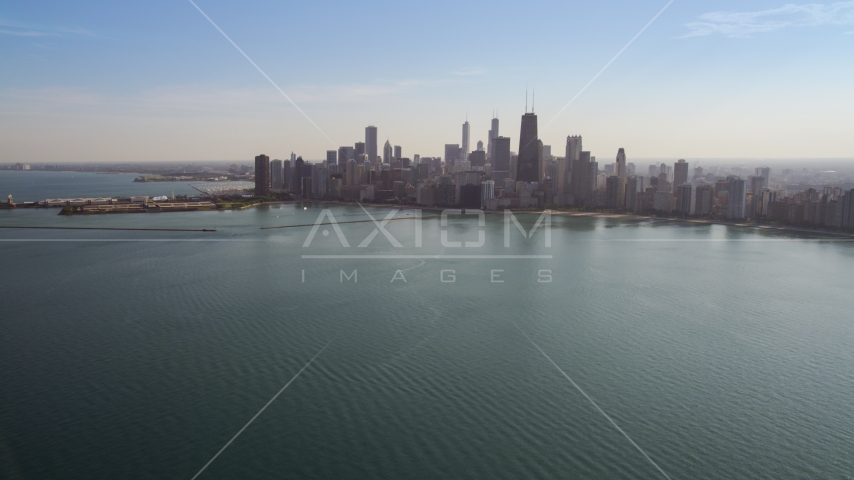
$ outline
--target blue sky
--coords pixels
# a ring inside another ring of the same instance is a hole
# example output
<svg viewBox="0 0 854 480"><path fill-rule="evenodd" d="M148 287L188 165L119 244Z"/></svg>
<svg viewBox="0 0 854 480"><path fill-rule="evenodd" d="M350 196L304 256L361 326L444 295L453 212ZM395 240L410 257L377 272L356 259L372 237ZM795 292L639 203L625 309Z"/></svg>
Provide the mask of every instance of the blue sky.
<svg viewBox="0 0 854 480"><path fill-rule="evenodd" d="M518 142L519 117L524 113L525 87L535 90L542 139L560 153L567 135L582 134L585 148L601 159L611 159L622 146L631 158L854 158L854 1L820 3L675 1L560 116L554 117L669 1L576 1L300 2L196 0L198 4L303 110L332 141L310 124L187 0L145 2L8 2L0 8L0 162L31 161L247 160L262 152L281 159L292 151L311 159L323 158L325 150L362 141L366 124L377 125L381 139L403 146L404 155L442 155L444 143L460 143L461 124L468 114L474 141L485 140L493 108L501 120L501 133Z"/></svg>

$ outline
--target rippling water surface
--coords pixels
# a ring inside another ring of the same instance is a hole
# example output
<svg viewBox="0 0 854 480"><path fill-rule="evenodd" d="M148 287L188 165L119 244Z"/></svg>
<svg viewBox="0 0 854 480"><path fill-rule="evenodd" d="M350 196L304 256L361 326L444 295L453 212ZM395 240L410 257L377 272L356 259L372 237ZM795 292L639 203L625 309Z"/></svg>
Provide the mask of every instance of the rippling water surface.
<svg viewBox="0 0 854 480"><path fill-rule="evenodd" d="M217 228L216 233L0 230L0 383L0 478L191 478L328 342L324 351L198 478L665 478L536 348L534 342L672 478L850 478L854 473L854 298L851 294L854 244L722 226L697 226L642 220L553 217L551 248L545 248L542 232L525 241L514 229L510 249L503 248L504 222L489 215L483 249L442 248L440 219L423 220L423 248L414 248L414 221L391 221L385 226L404 247L395 250L381 233L366 248L357 247L375 228L370 222L340 225L351 248L343 248L333 229L319 229L309 248L302 248L310 228L260 230L261 226L315 223L323 205L269 205L245 211L58 217L55 210L0 211L1 225L127 226ZM313 259L302 255L387 254L552 255L552 259ZM451 218L448 239L477 241L477 222ZM331 206L337 221L367 218L357 207ZM441 283L441 270L454 270L455 283ZM519 221L529 229L537 217L521 216ZM541 283L543 270L551 270L552 283ZM341 281L341 270L359 279ZM407 281L391 281L398 269ZM370 209L382 218L388 210Z"/></svg>

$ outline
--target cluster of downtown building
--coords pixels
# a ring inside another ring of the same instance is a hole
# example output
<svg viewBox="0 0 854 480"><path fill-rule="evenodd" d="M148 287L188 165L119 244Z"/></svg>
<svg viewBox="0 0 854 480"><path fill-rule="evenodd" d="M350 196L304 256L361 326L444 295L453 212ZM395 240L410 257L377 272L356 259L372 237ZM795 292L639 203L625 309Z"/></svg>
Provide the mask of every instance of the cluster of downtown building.
<svg viewBox="0 0 854 480"><path fill-rule="evenodd" d="M499 119L492 118L486 146L480 140L475 150L471 150L469 122L462 124L462 144L445 144L445 157L404 157L400 146L393 146L387 139L380 153L376 126L365 128L365 141L327 151L326 160L314 164L292 154L289 160L271 160L264 154L255 158L255 194L262 197L285 190L303 199L350 201L417 205L426 207L498 210L504 209L577 208L626 212L775 222L837 228L854 228L854 191L832 186L805 189L794 193L772 181L770 167L755 168L754 175L733 175L719 169L706 172L698 165L690 173L688 161L679 160L672 165L649 165L645 176L631 163L627 163L626 151L620 147L614 162L600 168L595 156L582 149L582 136L568 136L563 156L552 156L552 148L539 140L536 114L527 112L522 116L517 152L511 151L511 138L499 135Z"/></svg>

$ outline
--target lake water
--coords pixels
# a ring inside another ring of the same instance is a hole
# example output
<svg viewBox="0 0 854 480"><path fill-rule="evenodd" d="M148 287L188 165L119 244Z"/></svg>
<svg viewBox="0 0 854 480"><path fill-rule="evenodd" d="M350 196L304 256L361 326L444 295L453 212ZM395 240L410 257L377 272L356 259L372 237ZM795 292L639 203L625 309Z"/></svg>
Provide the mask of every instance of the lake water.
<svg viewBox="0 0 854 480"><path fill-rule="evenodd" d="M218 228L210 233L0 229L0 478L191 478L326 345L325 349L197 478L600 478L653 479L666 477L591 403L591 399L672 479L789 478L851 478L854 474L854 298L851 287L854 247L851 242L740 228L628 219L552 217L550 248L541 229L526 240L511 223L510 248L504 246L505 219L490 214L480 228L475 216L423 219L421 247L416 247L416 220L390 221L384 227L402 246L396 249L381 231L364 247L358 247L376 229L367 216L359 207L310 204L268 205L243 211L59 217L55 208L0 211L0 225ZM306 248L311 227L261 230L261 226L314 224L326 207L339 223L347 248L331 226L320 227ZM481 248L442 246L442 231L447 241L485 242ZM530 230L538 216L518 215L520 225ZM0 193L19 187L2 177ZM368 211L380 220L390 210L373 208Z"/></svg>

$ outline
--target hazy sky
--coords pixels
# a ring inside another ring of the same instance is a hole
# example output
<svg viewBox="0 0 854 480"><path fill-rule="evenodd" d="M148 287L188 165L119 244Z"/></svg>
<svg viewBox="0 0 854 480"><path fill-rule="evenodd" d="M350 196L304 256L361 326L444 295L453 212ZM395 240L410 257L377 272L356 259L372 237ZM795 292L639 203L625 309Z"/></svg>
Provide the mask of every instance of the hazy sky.
<svg viewBox="0 0 854 480"><path fill-rule="evenodd" d="M310 117L332 142L313 126L186 0L129 1L6 1L0 8L0 162L30 161L250 160L260 152L283 159L292 151L309 159L325 158L325 150L364 140L364 126L377 125L381 141L403 146L403 155L442 156L444 143L461 143L461 126L468 113L473 144L486 138L494 108L516 151L526 86L535 89L541 139L560 155L567 135L582 134L585 148L602 160L613 158L621 146L631 158L761 157L854 157L854 1L787 4L783 1L675 1L547 128L543 128L669 1L534 1L310 2L193 0Z"/></svg>

